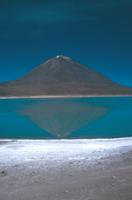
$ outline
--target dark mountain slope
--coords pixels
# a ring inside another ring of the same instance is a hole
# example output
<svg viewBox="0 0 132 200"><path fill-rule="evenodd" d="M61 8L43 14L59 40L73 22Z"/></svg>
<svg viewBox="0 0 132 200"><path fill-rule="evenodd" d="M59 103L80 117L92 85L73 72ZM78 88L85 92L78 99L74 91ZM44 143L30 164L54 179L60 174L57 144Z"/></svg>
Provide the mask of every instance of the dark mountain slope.
<svg viewBox="0 0 132 200"><path fill-rule="evenodd" d="M10 96L43 95L71 95L69 94L76 95L88 95L123 94L132 94L132 89L127 87L121 86L113 82L101 74L93 70L73 61L73 60L67 57L63 56L57 56L51 59L32 70L32 71L23 77L18 80L8 82L4 84L0 84L0 96Z"/></svg>

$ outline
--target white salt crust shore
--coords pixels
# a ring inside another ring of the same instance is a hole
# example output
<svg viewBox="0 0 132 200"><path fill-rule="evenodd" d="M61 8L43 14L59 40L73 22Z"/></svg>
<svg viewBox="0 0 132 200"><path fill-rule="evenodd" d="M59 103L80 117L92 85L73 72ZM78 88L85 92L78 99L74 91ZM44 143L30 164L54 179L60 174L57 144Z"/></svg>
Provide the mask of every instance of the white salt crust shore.
<svg viewBox="0 0 132 200"><path fill-rule="evenodd" d="M96 98L107 97L132 97L132 95L36 95L38 96L34 95L36 96L12 96L4 97L6 96L1 96L0 99L43 99L58 98L91 98L96 97L94 98L98 97Z"/></svg>
<svg viewBox="0 0 132 200"><path fill-rule="evenodd" d="M131 200L132 198L132 137L128 138L102 139L71 140L0 140L0 200Z"/></svg>
<svg viewBox="0 0 132 200"><path fill-rule="evenodd" d="M15 163L19 162L20 163L30 161L35 161L43 159L45 161L63 161L65 162L71 160L83 160L87 159L91 162L99 159L103 157L106 157L115 153L122 153L122 150L126 151L132 148L132 136L127 138L103 139L89 139L67 140L0 140L0 164L5 163L8 165L12 165L13 161Z"/></svg>

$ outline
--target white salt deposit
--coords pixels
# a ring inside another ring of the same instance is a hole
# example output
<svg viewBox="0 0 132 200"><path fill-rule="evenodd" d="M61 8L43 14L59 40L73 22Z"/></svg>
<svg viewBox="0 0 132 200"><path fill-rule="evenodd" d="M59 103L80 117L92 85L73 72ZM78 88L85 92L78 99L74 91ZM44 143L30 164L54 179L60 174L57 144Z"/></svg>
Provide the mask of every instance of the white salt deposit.
<svg viewBox="0 0 132 200"><path fill-rule="evenodd" d="M109 139L102 139L70 140L12 140L14 141L8 140L0 140L0 165L4 165L4 164L8 165L24 163L26 162L32 161L37 163L37 161L52 162L50 161L59 162L68 162L72 160L82 160L90 162L90 163L99 159L102 158L115 154L119 154L132 148L132 136L131 138Z"/></svg>

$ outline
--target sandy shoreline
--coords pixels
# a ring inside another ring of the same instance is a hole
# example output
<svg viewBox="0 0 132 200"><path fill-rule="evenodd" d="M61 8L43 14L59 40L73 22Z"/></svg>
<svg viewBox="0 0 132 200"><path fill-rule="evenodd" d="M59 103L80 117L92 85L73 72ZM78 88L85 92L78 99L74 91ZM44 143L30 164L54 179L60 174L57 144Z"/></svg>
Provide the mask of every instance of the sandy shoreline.
<svg viewBox="0 0 132 200"><path fill-rule="evenodd" d="M132 138L120 138L118 139L103 139L81 140L0 140L0 199L5 200L79 200L132 200L132 175Z"/></svg>
<svg viewBox="0 0 132 200"><path fill-rule="evenodd" d="M96 98L107 97L132 97L132 95L39 95L37 96L12 96L4 97L6 96L1 96L0 99L30 99L28 98L35 99L46 99L50 98L48 99L53 98L92 98L96 97L94 98L98 97Z"/></svg>

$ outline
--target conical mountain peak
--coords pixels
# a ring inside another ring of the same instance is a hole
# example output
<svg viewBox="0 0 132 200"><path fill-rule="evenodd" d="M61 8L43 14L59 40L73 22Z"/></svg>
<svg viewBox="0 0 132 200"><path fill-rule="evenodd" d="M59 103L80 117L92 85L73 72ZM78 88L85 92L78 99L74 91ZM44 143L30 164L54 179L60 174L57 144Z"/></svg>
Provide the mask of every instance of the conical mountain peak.
<svg viewBox="0 0 132 200"><path fill-rule="evenodd" d="M56 55L56 56L49 59L45 62L41 64L41 66L48 63L53 65L54 64L55 65L56 63L56 66L60 64L60 63L67 62L75 62L72 60L73 59L69 57L64 55ZM39 66L38 65L38 67L39 67Z"/></svg>
<svg viewBox="0 0 132 200"><path fill-rule="evenodd" d="M128 94L132 94L132 89L125 87L119 85L113 82L103 75L90 68L80 64L71 59L71 58L64 55L58 55L50 59L36 67L30 72L16 81L12 81L5 84L0 84L0 95L11 96L28 96L33 95L31 96L44 95L97 95Z"/></svg>

